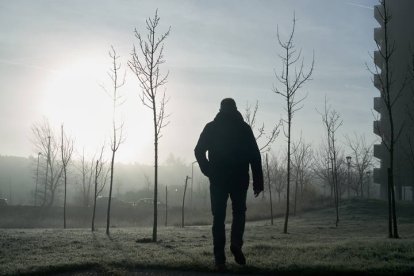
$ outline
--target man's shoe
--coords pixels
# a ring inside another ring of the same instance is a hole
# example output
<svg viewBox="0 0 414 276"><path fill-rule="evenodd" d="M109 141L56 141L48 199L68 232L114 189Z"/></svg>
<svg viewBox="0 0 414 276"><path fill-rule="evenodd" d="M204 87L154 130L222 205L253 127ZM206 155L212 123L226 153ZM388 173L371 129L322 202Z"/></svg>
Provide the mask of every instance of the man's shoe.
<svg viewBox="0 0 414 276"><path fill-rule="evenodd" d="M245 265L246 263L246 259L241 249L242 248L239 248L231 246L230 249L234 257L235 262L239 264L240 265Z"/></svg>
<svg viewBox="0 0 414 276"><path fill-rule="evenodd" d="M215 270L218 272L226 272L227 270L226 264L224 263L216 263L215 266Z"/></svg>

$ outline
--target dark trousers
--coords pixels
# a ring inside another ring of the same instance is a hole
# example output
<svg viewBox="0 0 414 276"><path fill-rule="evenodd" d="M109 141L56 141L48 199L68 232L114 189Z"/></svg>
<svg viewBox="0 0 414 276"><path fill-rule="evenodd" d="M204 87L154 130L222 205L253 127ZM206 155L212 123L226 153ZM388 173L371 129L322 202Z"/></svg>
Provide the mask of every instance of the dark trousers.
<svg viewBox="0 0 414 276"><path fill-rule="evenodd" d="M243 244L243 237L245 226L246 200L247 189L241 185L235 185L231 186L223 185L218 185L222 183L210 183L210 188L211 206L213 217L213 224L212 228L214 253L216 263L224 263L226 259L224 251L226 242L225 227L226 210L228 197L230 196L232 204L232 210L233 218L231 228L231 246L237 248L241 248Z"/></svg>

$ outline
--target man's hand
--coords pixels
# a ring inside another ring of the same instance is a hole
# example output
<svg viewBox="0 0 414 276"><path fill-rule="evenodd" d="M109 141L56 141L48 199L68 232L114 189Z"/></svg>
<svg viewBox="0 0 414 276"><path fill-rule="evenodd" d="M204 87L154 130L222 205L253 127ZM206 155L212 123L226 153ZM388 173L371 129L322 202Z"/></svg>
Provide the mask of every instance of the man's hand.
<svg viewBox="0 0 414 276"><path fill-rule="evenodd" d="M263 190L254 190L254 195L256 199L258 196Z"/></svg>

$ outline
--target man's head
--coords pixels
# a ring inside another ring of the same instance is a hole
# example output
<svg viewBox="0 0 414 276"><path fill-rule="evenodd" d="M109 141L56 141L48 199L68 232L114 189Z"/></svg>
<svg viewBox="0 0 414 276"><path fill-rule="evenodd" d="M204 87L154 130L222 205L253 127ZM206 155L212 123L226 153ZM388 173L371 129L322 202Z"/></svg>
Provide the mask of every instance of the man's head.
<svg viewBox="0 0 414 276"><path fill-rule="evenodd" d="M230 98L226 98L221 101L220 110L222 112L228 112L237 111L237 107L235 102L234 99Z"/></svg>

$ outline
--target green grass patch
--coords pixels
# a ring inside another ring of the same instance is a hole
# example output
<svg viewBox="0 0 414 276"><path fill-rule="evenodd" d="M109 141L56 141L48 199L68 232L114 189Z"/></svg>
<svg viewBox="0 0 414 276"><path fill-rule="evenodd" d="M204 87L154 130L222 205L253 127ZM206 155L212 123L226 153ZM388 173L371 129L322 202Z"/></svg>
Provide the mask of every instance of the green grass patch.
<svg viewBox="0 0 414 276"><path fill-rule="evenodd" d="M387 239L386 202L375 200L362 201L352 200L344 202L340 210L341 213L339 227L335 228L335 213L332 207L305 213L289 219L289 234L282 234L283 220L277 219L272 227L268 221L260 221L248 223L246 228L244 249L248 262L248 266L242 267L235 264L228 249L227 253L230 271L235 273L258 274L316 274L321 275L359 273L382 274L402 274L414 272L414 228L413 203L398 204L400 232L402 239ZM159 227L159 241L155 243L150 242L152 228L112 228L110 236L106 236L103 228L92 234L88 229L0 229L0 274L51 274L68 272L122 274L146 269L168 271L172 273L176 271L209 272L213 271L213 258L210 226L193 226L183 228L171 227Z"/></svg>

